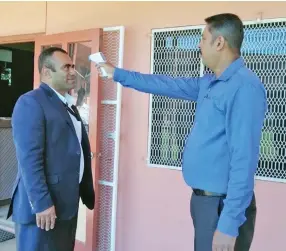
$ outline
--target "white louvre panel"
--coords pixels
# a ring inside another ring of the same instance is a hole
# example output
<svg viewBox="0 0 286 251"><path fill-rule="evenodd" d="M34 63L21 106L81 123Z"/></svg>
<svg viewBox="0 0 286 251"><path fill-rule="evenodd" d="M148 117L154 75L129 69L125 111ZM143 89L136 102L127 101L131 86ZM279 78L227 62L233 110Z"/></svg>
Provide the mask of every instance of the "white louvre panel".
<svg viewBox="0 0 286 251"><path fill-rule="evenodd" d="M101 99L100 116L99 120L101 125L100 128L100 150L101 154L100 158L99 175L99 198L97 234L96 251L115 251L116 221L118 175L119 144L121 101L121 86L115 83L111 80L102 80L101 78L100 83ZM109 62L118 67L122 67L124 30L124 27L115 27L111 28L105 28L103 34L103 42L102 51Z"/></svg>
<svg viewBox="0 0 286 251"><path fill-rule="evenodd" d="M262 22L245 22L245 38L242 47L242 55L245 60L247 66L257 74L261 79L267 91L268 101L268 110L263 131L261 143L261 151L257 174L257 178L266 180L286 182L286 149L285 145L286 139L286 48L286 22L282 19L277 20L265 20ZM152 95L150 106L149 148L148 162L150 166L173 168L181 170L182 152L186 137L192 126L195 109L194 103L170 99ZM152 72L155 74L165 74L176 77L179 76L197 76L210 71L201 65L198 50L200 35L204 27L193 27L165 29L153 31L152 42Z"/></svg>

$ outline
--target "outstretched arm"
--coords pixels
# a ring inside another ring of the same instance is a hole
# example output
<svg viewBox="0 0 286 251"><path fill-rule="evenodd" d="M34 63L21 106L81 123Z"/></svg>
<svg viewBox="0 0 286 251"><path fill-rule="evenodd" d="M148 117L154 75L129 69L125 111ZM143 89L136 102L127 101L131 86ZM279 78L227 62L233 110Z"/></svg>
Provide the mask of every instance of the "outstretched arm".
<svg viewBox="0 0 286 251"><path fill-rule="evenodd" d="M112 78L115 82L119 82L121 84L125 87L131 88L142 92L147 93L170 97L171 98L183 99L188 100L197 101L198 96L201 84L210 77L206 76L201 78L175 78L164 75L143 74L141 73L126 70L113 67L110 63L106 63L104 64L99 64L98 68L103 68L107 74L108 78Z"/></svg>

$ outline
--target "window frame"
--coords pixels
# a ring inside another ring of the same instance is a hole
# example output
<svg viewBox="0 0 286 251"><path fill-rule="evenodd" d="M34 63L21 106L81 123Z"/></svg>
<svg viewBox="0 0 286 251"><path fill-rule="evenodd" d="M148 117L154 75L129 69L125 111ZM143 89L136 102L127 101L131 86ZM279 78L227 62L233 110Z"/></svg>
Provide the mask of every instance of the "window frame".
<svg viewBox="0 0 286 251"><path fill-rule="evenodd" d="M150 94L149 99L149 107L148 130L148 138L147 161L147 166L153 168L160 168L173 170L182 171L182 167L164 165L156 164L152 164L150 161L151 157L152 129L152 122L153 111L152 107L153 101L153 94ZM160 28L152 29L151 38L151 56L150 73L153 74L154 72L154 61L155 39L155 33L167 32L187 30L201 29L202 33L206 25L205 25L184 26L164 28ZM249 25L256 25L276 23L282 22L286 22L286 18L272 18L268 19L262 19L242 21L244 26ZM265 177L257 175L256 174L255 179L265 181L278 182L282 183L286 183L286 179L279 178ZM204 72L204 67L201 59L200 61L200 76L203 76Z"/></svg>

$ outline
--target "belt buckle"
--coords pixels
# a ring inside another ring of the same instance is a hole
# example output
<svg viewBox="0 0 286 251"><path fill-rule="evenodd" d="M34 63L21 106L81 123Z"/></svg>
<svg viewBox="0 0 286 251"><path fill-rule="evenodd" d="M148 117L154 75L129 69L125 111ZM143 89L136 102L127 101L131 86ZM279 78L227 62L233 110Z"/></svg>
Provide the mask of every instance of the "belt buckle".
<svg viewBox="0 0 286 251"><path fill-rule="evenodd" d="M199 196L203 196L216 197L222 197L225 195L213 192L211 192L199 189L193 189L193 190L195 194L195 195Z"/></svg>
<svg viewBox="0 0 286 251"><path fill-rule="evenodd" d="M205 196L205 191L200 189L193 189L194 194L198 196Z"/></svg>
<svg viewBox="0 0 286 251"><path fill-rule="evenodd" d="M206 196L215 196L217 194L213 193L207 191L203 191L203 194Z"/></svg>

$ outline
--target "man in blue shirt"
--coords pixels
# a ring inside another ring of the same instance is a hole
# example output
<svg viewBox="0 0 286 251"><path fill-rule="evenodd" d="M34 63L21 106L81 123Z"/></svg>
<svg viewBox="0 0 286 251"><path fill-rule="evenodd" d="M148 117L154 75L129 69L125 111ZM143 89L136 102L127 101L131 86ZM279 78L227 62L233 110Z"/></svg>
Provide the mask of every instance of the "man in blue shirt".
<svg viewBox="0 0 286 251"><path fill-rule="evenodd" d="M132 88L142 92L166 96L174 98L196 101L197 105L193 128L186 142L183 157L183 174L185 181L193 190L191 201L191 213L195 230L195 251L249 251L253 237L256 214L256 206L254 194L254 179L259 157L259 148L262 129L267 107L266 92L260 80L251 70L247 69L240 55L244 34L242 21L236 15L227 13L213 16L206 19L206 26L199 46L204 65L211 69L215 73L196 78L174 78L167 76L142 74L117 68L108 63L98 65L99 69L104 68L110 78L126 87Z"/></svg>

